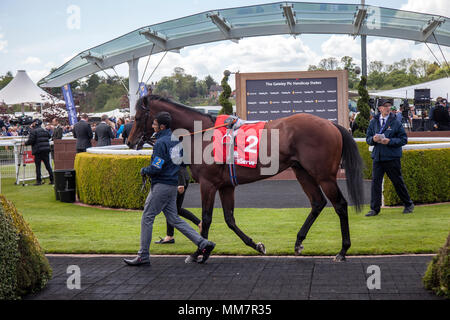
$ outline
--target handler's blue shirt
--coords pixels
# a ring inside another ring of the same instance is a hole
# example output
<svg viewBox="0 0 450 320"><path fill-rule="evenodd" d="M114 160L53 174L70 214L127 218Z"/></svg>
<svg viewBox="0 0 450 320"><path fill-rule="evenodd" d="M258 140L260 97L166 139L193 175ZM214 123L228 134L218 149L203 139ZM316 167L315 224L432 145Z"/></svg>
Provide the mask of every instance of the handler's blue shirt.
<svg viewBox="0 0 450 320"><path fill-rule="evenodd" d="M402 146L407 144L407 135L400 121L397 120L394 114L390 113L383 130L381 130L381 126L379 118L380 114L376 115L371 121L367 130L366 139L367 144L374 147L371 157L375 161L387 161L401 158L402 154ZM379 133L383 133L386 138L390 139L389 143L386 145L379 143L373 141L373 136Z"/></svg>
<svg viewBox="0 0 450 320"><path fill-rule="evenodd" d="M180 166L172 161L173 156L181 156L181 142L171 140L172 133L171 129L166 129L156 134L156 142L153 149L153 153L151 158L150 165L142 169L143 173L150 176L152 185L159 183L170 185L178 185L178 174Z"/></svg>

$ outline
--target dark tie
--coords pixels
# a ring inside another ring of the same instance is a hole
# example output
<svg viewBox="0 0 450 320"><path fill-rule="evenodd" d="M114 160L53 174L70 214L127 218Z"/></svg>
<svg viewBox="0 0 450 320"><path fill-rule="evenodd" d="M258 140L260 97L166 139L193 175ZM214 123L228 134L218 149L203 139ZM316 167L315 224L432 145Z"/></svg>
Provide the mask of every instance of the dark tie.
<svg viewBox="0 0 450 320"><path fill-rule="evenodd" d="M385 124L385 120L386 119L382 118L382 123L381 128L383 128Z"/></svg>

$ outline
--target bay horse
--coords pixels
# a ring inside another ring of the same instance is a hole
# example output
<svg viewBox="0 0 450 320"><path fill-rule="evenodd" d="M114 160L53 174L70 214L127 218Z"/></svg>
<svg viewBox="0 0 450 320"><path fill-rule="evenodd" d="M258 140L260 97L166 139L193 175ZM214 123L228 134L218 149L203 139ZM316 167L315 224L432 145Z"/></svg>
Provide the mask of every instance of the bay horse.
<svg viewBox="0 0 450 320"><path fill-rule="evenodd" d="M363 196L362 161L356 144L351 134L343 127L325 119L306 114L299 114L267 122L264 127L270 136L272 130L277 129L279 134L279 167L276 174L291 167L311 204L311 211L298 233L294 249L295 254L299 256L304 248L302 244L311 226L327 203L325 196L330 200L340 220L342 248L333 261L344 261L346 253L351 245L348 218L348 204L337 184L337 173L342 162L346 174L348 191L357 211L361 210ZM202 237L207 238L212 220L212 216L216 192L219 192L226 223L241 239L244 243L264 255L266 250L262 243L257 244L238 227L234 218L234 195L235 187L231 180L227 164L207 163L196 164L191 160L190 168L193 177L200 185L202 208ZM185 138L192 139L200 133L194 132L194 121L200 121L203 128L212 128L215 124L215 117L157 95L149 95L140 98L136 104L135 120L127 142L129 148L140 149L150 138L153 133L152 123L157 113L165 111L172 115L171 131L182 128L192 133ZM258 162L256 169L240 166L235 167L237 180L241 185L270 177L261 173L262 164ZM201 252L197 251L187 258L187 262L196 262ZM202 150L206 147L207 142L202 142ZM269 146L272 139L267 138Z"/></svg>

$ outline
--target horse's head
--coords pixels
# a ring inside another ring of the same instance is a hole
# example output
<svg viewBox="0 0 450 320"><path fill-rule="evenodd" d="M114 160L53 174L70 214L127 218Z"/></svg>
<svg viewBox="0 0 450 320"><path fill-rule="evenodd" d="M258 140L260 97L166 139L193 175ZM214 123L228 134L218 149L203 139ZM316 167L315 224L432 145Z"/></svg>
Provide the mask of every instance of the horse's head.
<svg viewBox="0 0 450 320"><path fill-rule="evenodd" d="M149 96L144 96L139 99L136 104L136 108L135 120L127 141L128 148L139 150L143 147L144 143L149 142L150 138L154 132L152 126L154 115L150 109L150 100Z"/></svg>

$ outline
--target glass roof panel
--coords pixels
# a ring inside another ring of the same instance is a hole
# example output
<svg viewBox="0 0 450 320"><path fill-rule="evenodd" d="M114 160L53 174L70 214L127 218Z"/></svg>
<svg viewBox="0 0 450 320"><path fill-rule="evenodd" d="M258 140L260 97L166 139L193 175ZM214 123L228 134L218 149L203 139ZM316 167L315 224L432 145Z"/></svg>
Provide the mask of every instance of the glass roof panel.
<svg viewBox="0 0 450 320"><path fill-rule="evenodd" d="M190 34L194 34L199 32L212 31L217 28L215 26L207 16L206 13L201 13L182 18L169 21L149 26L151 30L156 31L164 35L169 38L175 38L186 35Z"/></svg>
<svg viewBox="0 0 450 320"><path fill-rule="evenodd" d="M274 4L260 5L228 9L219 10L220 15L226 19L234 28L254 26L272 24L277 24L284 23L285 19L283 16L283 11L279 2Z"/></svg>
<svg viewBox="0 0 450 320"><path fill-rule="evenodd" d="M358 7L357 5L341 4L308 3L294 3L293 5L298 23L302 24L307 23L330 23L353 24L354 16L356 12Z"/></svg>

